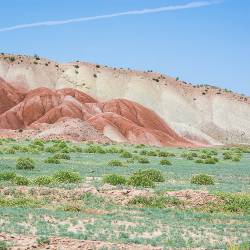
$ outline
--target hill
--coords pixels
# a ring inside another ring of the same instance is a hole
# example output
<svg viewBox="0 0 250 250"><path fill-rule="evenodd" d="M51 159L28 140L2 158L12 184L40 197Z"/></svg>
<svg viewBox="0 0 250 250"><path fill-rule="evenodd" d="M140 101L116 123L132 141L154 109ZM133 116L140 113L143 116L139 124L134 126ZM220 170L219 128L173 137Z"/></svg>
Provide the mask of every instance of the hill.
<svg viewBox="0 0 250 250"><path fill-rule="evenodd" d="M112 68L105 66L80 62L75 62L62 64L38 57L39 56L32 57L17 55L12 55L2 54L0 57L0 75L3 79L20 92L26 92L38 88L44 87L52 89L70 88L82 91L102 103L108 102L109 104L114 99L125 99L143 106L155 112L169 127L172 130L185 140L194 141L198 144L208 144L212 145L250 143L250 98L233 93L229 91L206 85L192 85L164 75L152 72L145 72L135 71L128 69L122 69ZM112 119L105 116L105 119Z"/></svg>

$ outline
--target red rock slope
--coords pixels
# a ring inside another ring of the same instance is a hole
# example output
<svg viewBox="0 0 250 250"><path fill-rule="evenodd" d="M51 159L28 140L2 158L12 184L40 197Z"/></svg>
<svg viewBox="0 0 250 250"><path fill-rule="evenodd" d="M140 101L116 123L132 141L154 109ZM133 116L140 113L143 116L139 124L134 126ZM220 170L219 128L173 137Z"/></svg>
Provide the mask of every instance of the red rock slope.
<svg viewBox="0 0 250 250"><path fill-rule="evenodd" d="M102 137L101 141L113 141L118 142L141 143L160 146L191 146L195 144L181 137L176 133L153 111L137 103L123 99L117 99L105 102L99 102L83 92L70 88L58 90L54 90L46 88L38 88L25 93L20 92L1 79L0 84L0 93L1 97L0 106L0 129L5 131L23 129L27 132L36 130L35 136L45 138L54 138L56 135L62 138L72 139L82 138L82 140L88 140L92 135L85 137L80 134L83 133L95 134L94 138Z"/></svg>

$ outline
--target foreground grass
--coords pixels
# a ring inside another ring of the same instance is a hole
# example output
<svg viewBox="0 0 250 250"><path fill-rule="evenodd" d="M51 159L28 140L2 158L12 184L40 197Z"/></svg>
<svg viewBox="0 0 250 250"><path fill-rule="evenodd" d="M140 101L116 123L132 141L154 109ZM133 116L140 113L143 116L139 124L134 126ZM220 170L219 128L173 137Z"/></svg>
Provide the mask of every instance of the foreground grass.
<svg viewBox="0 0 250 250"><path fill-rule="evenodd" d="M46 143L38 140L17 142L10 140L2 140L0 144L0 191L0 232L11 234L31 235L35 233L40 239L52 236L69 237L79 239L100 240L118 243L125 243L148 244L153 246L172 247L177 248L204 247L210 249L221 248L237 249L237 246L249 244L250 232L250 173L249 167L250 153L247 148L189 150L181 149L162 149L140 145L133 146L123 145L98 145L76 144L57 141ZM99 189L105 182L110 183L120 189L133 186L139 189L151 188L155 193L152 197L137 196L127 206L123 206L89 193L85 193L78 197L61 198L59 193L73 190L85 184ZM180 200L174 197L170 198L162 195L167 191L184 189L206 190L215 195L221 202L209 204L203 207L186 208ZM35 195L35 190L47 187L40 196ZM28 193L23 193L24 186L31 189ZM25 159L18 169L17 164L21 159ZM199 181L192 182L198 175ZM25 167L31 165L36 167Z"/></svg>

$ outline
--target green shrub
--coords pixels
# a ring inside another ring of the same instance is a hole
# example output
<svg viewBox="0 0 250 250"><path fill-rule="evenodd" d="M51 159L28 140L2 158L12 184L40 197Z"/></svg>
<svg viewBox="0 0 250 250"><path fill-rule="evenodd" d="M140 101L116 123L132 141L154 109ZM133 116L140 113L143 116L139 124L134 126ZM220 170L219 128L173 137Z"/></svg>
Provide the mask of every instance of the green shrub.
<svg viewBox="0 0 250 250"><path fill-rule="evenodd" d="M81 178L79 173L75 172L61 170L57 172L53 175L53 177L57 182L62 183L75 183L80 182Z"/></svg>
<svg viewBox="0 0 250 250"><path fill-rule="evenodd" d="M129 203L135 205L140 205L144 207L157 208L164 208L168 206L169 205L174 206L178 206L182 203L181 202L178 198L174 197L166 196L155 196L157 195L149 197L143 196L138 196L132 199Z"/></svg>
<svg viewBox="0 0 250 250"><path fill-rule="evenodd" d="M132 174L129 178L127 183L130 185L138 187L138 186L143 187L153 187L155 186L154 182L162 182L164 181L164 177L160 171L152 169L147 169L149 170L141 170Z"/></svg>
<svg viewBox="0 0 250 250"><path fill-rule="evenodd" d="M16 173L14 172L1 172L0 175L0 181L8 181L12 180L16 177Z"/></svg>
<svg viewBox="0 0 250 250"><path fill-rule="evenodd" d="M138 162L142 164L146 164L150 162L149 161L147 158L140 158L139 157Z"/></svg>
<svg viewBox="0 0 250 250"><path fill-rule="evenodd" d="M29 198L10 198L0 197L0 207L36 207L40 206L42 202L41 201Z"/></svg>
<svg viewBox="0 0 250 250"><path fill-rule="evenodd" d="M108 154L109 153L119 153L119 149L115 147L112 147L106 150Z"/></svg>
<svg viewBox="0 0 250 250"><path fill-rule="evenodd" d="M45 143L43 140L39 139L35 139L32 143L32 145L40 146L43 147Z"/></svg>
<svg viewBox="0 0 250 250"><path fill-rule="evenodd" d="M17 158L16 164L16 168L18 169L31 170L35 168L35 164L33 160L29 158L19 158L18 160Z"/></svg>
<svg viewBox="0 0 250 250"><path fill-rule="evenodd" d="M75 149L73 148L64 148L60 150L61 153L68 154L72 152L75 152Z"/></svg>
<svg viewBox="0 0 250 250"><path fill-rule="evenodd" d="M86 153L95 153L93 154L97 153L101 154L105 154L106 152L101 146L97 145L96 146L92 145L90 146L83 151Z"/></svg>
<svg viewBox="0 0 250 250"><path fill-rule="evenodd" d="M137 172L134 173L137 174L144 176L145 179L148 179L155 182L164 182L165 179L162 173L161 172L161 171L153 169L147 169L145 170L141 170Z"/></svg>
<svg viewBox="0 0 250 250"><path fill-rule="evenodd" d="M140 155L147 155L147 151L145 150L141 150L140 153Z"/></svg>
<svg viewBox="0 0 250 250"><path fill-rule="evenodd" d="M95 206L96 207L100 207L104 204L105 200L104 198L93 194L89 192L87 192L83 194L81 198L83 201L85 205Z"/></svg>
<svg viewBox="0 0 250 250"><path fill-rule="evenodd" d="M205 154L201 154L200 156L199 154L199 158L206 160L208 157L209 159L209 155Z"/></svg>
<svg viewBox="0 0 250 250"><path fill-rule="evenodd" d="M248 242L243 242L245 243L235 244L231 244L227 245L227 248L225 249L230 250L249 250L250 248L250 243Z"/></svg>
<svg viewBox="0 0 250 250"><path fill-rule="evenodd" d="M127 159L126 163L127 162L129 164L133 164L134 163L134 159Z"/></svg>
<svg viewBox="0 0 250 250"><path fill-rule="evenodd" d="M21 147L20 145L14 145L10 148L15 150L18 151L22 148Z"/></svg>
<svg viewBox="0 0 250 250"><path fill-rule="evenodd" d="M63 207L63 210L67 212L80 212L82 209L81 205L76 203L72 203L74 204L68 204Z"/></svg>
<svg viewBox="0 0 250 250"><path fill-rule="evenodd" d="M222 206L223 211L234 212L239 213L243 213L250 214L250 197L249 193L219 193L216 195L224 201L224 203Z"/></svg>
<svg viewBox="0 0 250 250"><path fill-rule="evenodd" d="M188 155L188 153L184 153L186 152L182 153L180 156L183 158L186 158Z"/></svg>
<svg viewBox="0 0 250 250"><path fill-rule="evenodd" d="M195 163L203 164L204 162L204 160L202 159L198 159L194 161L196 162Z"/></svg>
<svg viewBox="0 0 250 250"><path fill-rule="evenodd" d="M205 185L214 185L214 179L212 177L205 174L201 174L194 176L191 178L191 182L192 184Z"/></svg>
<svg viewBox="0 0 250 250"><path fill-rule="evenodd" d="M189 154L193 157L196 158L194 157L198 157L198 154L195 152L190 152Z"/></svg>
<svg viewBox="0 0 250 250"><path fill-rule="evenodd" d="M8 250L8 245L6 241L2 240L0 240L0 250Z"/></svg>
<svg viewBox="0 0 250 250"><path fill-rule="evenodd" d="M80 147L75 145L75 146L72 147L72 150L77 153L78 151L78 153L82 153L83 151L84 150Z"/></svg>
<svg viewBox="0 0 250 250"><path fill-rule="evenodd" d="M39 245L43 245L51 243L50 242L49 238L47 237L49 236L39 236L37 239L38 246Z"/></svg>
<svg viewBox="0 0 250 250"><path fill-rule="evenodd" d="M225 152L223 153L224 157L225 160L229 160L233 158L231 157L233 157L231 153L227 152Z"/></svg>
<svg viewBox="0 0 250 250"><path fill-rule="evenodd" d="M169 153L168 152L160 151L158 154L159 157L168 157L169 155Z"/></svg>
<svg viewBox="0 0 250 250"><path fill-rule="evenodd" d="M47 157L49 158L45 160L44 163L51 164L60 164L60 160L54 157Z"/></svg>
<svg viewBox="0 0 250 250"><path fill-rule="evenodd" d="M53 177L49 176L40 176L35 179L34 180L34 184L41 186L45 185L49 185L49 184L53 183L54 180Z"/></svg>
<svg viewBox="0 0 250 250"><path fill-rule="evenodd" d="M121 185L126 184L126 178L123 176L115 174L112 174L104 176L103 181L105 183L107 183L115 186L117 185Z"/></svg>
<svg viewBox="0 0 250 250"><path fill-rule="evenodd" d="M139 187L151 188L155 187L155 183L152 180L144 178L144 176L139 174L132 174L134 175L130 176L127 182L127 184L132 186Z"/></svg>
<svg viewBox="0 0 250 250"><path fill-rule="evenodd" d="M168 153L168 156L171 157L175 157L177 155L173 153Z"/></svg>
<svg viewBox="0 0 250 250"><path fill-rule="evenodd" d="M167 159L162 159L160 162L161 165L172 165L172 163Z"/></svg>
<svg viewBox="0 0 250 250"><path fill-rule="evenodd" d="M70 160L71 158L69 157L71 156L65 153L58 153L54 155L54 158L59 159Z"/></svg>
<svg viewBox="0 0 250 250"><path fill-rule="evenodd" d="M151 151L153 150L147 152L147 156L157 156L159 154L155 151Z"/></svg>
<svg viewBox="0 0 250 250"><path fill-rule="evenodd" d="M209 159L205 159L204 163L207 164L216 164L217 160L216 162L216 159L212 158L207 158Z"/></svg>
<svg viewBox="0 0 250 250"><path fill-rule="evenodd" d="M26 177L21 176L17 176L11 181L15 184L18 185L25 186L29 185L30 182L28 178Z"/></svg>
<svg viewBox="0 0 250 250"><path fill-rule="evenodd" d="M239 162L241 160L240 157L236 156L235 155L232 159L232 161L237 162Z"/></svg>
<svg viewBox="0 0 250 250"><path fill-rule="evenodd" d="M7 148L6 150L5 148L5 153L8 154L15 154L16 152L16 150L12 148Z"/></svg>
<svg viewBox="0 0 250 250"><path fill-rule="evenodd" d="M123 163L121 161L117 160L112 160L108 162L109 167L110 166L114 166L112 167L117 166L123 166Z"/></svg>
<svg viewBox="0 0 250 250"><path fill-rule="evenodd" d="M23 153L30 152L31 150L31 148L24 146L22 147L21 147L19 151Z"/></svg>
<svg viewBox="0 0 250 250"><path fill-rule="evenodd" d="M60 151L60 149L56 147L52 146L48 147L45 149L46 152L51 153L55 153L59 151Z"/></svg>
<svg viewBox="0 0 250 250"><path fill-rule="evenodd" d="M128 152L129 151L125 151L121 153L120 156L120 157L125 158L132 158L133 157L132 153Z"/></svg>

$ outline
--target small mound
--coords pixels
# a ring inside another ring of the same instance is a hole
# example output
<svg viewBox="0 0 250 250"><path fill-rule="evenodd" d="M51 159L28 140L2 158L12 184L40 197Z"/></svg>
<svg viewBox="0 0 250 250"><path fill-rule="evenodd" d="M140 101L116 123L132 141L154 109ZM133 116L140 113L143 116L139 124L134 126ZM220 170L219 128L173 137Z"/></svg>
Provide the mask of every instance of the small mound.
<svg viewBox="0 0 250 250"><path fill-rule="evenodd" d="M112 141L106 137L92 126L92 125L79 119L65 118L63 118L54 124L50 125L46 124L43 125L43 131L37 134L35 137L36 138L47 140L56 139L60 139L74 141L78 142L83 141L92 141L100 143L107 143Z"/></svg>
<svg viewBox="0 0 250 250"><path fill-rule="evenodd" d="M216 197L214 195L210 194L206 191L194 190L182 190L180 191L175 191L167 192L166 195L173 197L175 197L184 202L190 207L200 207L206 205L210 203L216 203L221 201Z"/></svg>

